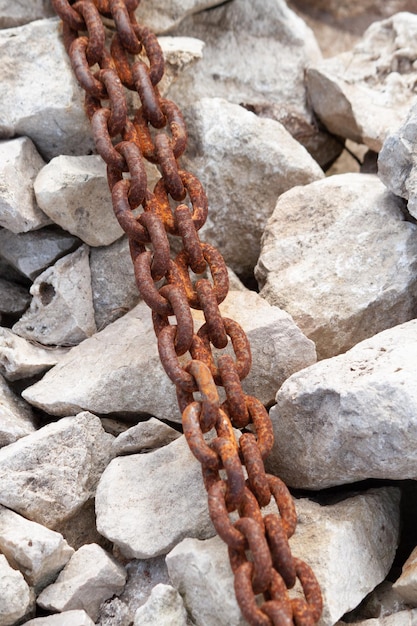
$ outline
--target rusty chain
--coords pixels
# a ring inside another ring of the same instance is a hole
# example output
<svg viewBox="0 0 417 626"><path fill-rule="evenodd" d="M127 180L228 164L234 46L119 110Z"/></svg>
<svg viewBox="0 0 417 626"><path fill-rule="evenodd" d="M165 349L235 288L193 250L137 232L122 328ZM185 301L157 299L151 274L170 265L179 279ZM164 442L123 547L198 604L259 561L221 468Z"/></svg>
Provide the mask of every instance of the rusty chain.
<svg viewBox="0 0 417 626"><path fill-rule="evenodd" d="M86 93L85 106L92 128L97 151L105 161L115 215L129 239L136 280L141 296L151 309L161 362L167 374L176 386L184 433L192 452L201 463L210 516L217 532L227 545L235 582L235 593L243 615L252 626L310 626L319 620L322 608L320 588L310 566L292 556L288 541L296 527L296 512L292 498L283 482L278 478L264 472L264 461L273 446L273 430L267 411L259 400L244 393L241 383L251 368L250 346L243 330L236 322L221 315L219 305L228 294L228 274L223 258L215 248L199 239L198 232L207 219L208 202L201 184L195 176L180 168L178 160L186 148L187 134L181 110L172 102L161 97L157 86L164 73L164 59L156 36L147 28L137 22L135 15L140 0L52 0L55 11L63 21L63 38L76 78ZM144 158L158 166L161 176L153 191L148 189ZM125 88L137 92L141 105L134 115L129 116ZM167 233L181 238L182 249L173 260ZM201 309L206 321L195 334L191 309ZM109 47L102 17L112 21L114 29ZM278 512L263 516L261 511L272 499L276 502ZM298 578L304 597L291 597L288 590L293 588ZM218 352L230 345L235 356ZM224 389L226 399L220 403L218 386ZM247 430L237 438L235 428ZM215 435L208 441L205 434Z"/></svg>

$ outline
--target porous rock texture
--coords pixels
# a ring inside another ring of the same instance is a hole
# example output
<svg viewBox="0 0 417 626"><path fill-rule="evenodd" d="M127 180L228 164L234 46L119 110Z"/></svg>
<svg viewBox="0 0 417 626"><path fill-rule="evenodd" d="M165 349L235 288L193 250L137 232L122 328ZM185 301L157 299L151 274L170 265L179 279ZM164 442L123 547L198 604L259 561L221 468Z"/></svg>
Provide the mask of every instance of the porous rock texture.
<svg viewBox="0 0 417 626"><path fill-rule="evenodd" d="M276 440L265 468L295 489L298 526L289 543L293 554L312 566L321 586L324 604L319 626L359 623L371 626L409 626L416 622L414 502L417 498L415 353L417 347L415 162L416 0L359 1L313 0L142 0L135 14L158 32L167 71L158 86L162 97L172 97L183 112L190 139L178 165L198 176L208 196L209 214L200 236L225 256L231 291L220 305L222 315L237 321L249 336L253 366L241 385L269 409ZM97 152L85 110L84 95L73 74L62 42L62 26L53 15L51 1L0 2L0 553L0 626L230 626L247 624L236 602L226 543L214 536L200 464L187 446L174 387L160 363L151 314L137 286L128 241L112 212L105 168ZM160 173L154 163L147 163L147 210L155 214L152 194ZM268 426L254 414L259 441L268 443ZM137 92L126 95L130 119L139 105ZM202 310L192 311L195 332L206 322ZM129 219L140 216L131 186ZM225 349L212 348L215 360L225 351L235 358L230 339ZM152 264L153 279L162 255L157 244ZM175 316L154 317L155 323L176 325ZM111 139L116 144L131 137L132 127ZM175 117L167 136L175 138L181 118ZM216 261L204 276L216 284ZM191 209L191 193L170 205L185 204ZM181 248L171 231L172 256ZM277 512L273 497L263 513ZM178 358L182 367L191 359L187 352ZM192 229L182 236L192 246ZM111 175L128 179L128 171ZM210 445L214 432L203 435Z"/></svg>

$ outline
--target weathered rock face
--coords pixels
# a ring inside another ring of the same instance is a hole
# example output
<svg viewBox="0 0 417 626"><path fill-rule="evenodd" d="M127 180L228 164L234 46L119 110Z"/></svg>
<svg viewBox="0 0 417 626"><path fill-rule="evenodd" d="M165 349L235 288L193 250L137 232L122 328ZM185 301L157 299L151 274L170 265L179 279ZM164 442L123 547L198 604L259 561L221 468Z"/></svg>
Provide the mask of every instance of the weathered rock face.
<svg viewBox="0 0 417 626"><path fill-rule="evenodd" d="M147 451L165 446L181 436L180 433L166 424L155 418L151 418L145 422L140 422L119 435L113 442L113 452L115 456Z"/></svg>
<svg viewBox="0 0 417 626"><path fill-rule="evenodd" d="M357 342L385 329L413 318L416 306L417 290L416 274L417 248L416 226L405 220L401 203L387 191L375 175L345 174L327 178L304 187L295 188L280 197L263 236L261 253L256 270L256 275L262 289L260 294L271 303L287 311L306 335L315 342L319 358L326 358L347 350Z"/></svg>
<svg viewBox="0 0 417 626"><path fill-rule="evenodd" d="M223 0L158 0L154 1L148 0L143 0L140 6L136 11L138 21L144 23L157 34L169 31L180 23L186 16L203 11L205 9L221 4Z"/></svg>
<svg viewBox="0 0 417 626"><path fill-rule="evenodd" d="M92 297L90 268L89 263L89 248L83 244L79 249L56 262L54 266L50 267L37 277L30 290L33 297L29 309L12 328L15 333L27 339L34 340L46 345L55 345L68 346L77 344L84 339L94 334L96 330Z"/></svg>
<svg viewBox="0 0 417 626"><path fill-rule="evenodd" d="M135 612L134 626L169 626L174 624L177 626L188 626L187 615L182 598L178 592L172 587L168 585L158 584L153 589L147 602Z"/></svg>
<svg viewBox="0 0 417 626"><path fill-rule="evenodd" d="M185 111L189 136L189 155L183 159L186 168L194 172L201 181L209 199L210 207L209 217L201 232L202 237L221 250L227 264L238 274L251 274L259 254L260 239L268 218L271 214L279 195L293 186L307 184L324 176L322 170L302 146L276 120L260 118L239 106L218 98L203 98Z"/></svg>
<svg viewBox="0 0 417 626"><path fill-rule="evenodd" d="M6 446L35 431L35 419L31 407L20 397L14 394L2 376L0 376L0 447Z"/></svg>
<svg viewBox="0 0 417 626"><path fill-rule="evenodd" d="M2 487L0 498L0 503L32 520L51 528L74 514L87 500L93 496L100 476L110 459L112 436L105 433L98 418L88 413L82 413L75 417L69 417L48 425L10 445L0 449L0 480Z"/></svg>
<svg viewBox="0 0 417 626"><path fill-rule="evenodd" d="M4 626L13 626L25 617L30 615L34 608L34 595L25 581L22 574L14 569L9 565L5 556L0 553L0 576L2 592L0 596L0 623Z"/></svg>
<svg viewBox="0 0 417 626"><path fill-rule="evenodd" d="M13 2L11 3L7 0L0 0L0 28L10 28L54 15L51 5L50 0L33 0L29 3Z"/></svg>
<svg viewBox="0 0 417 626"><path fill-rule="evenodd" d="M74 157L62 155L51 160L39 173L34 184L34 189L38 205L54 222L86 243L91 246L109 245L122 236L123 232L114 214L107 182L106 165L99 155Z"/></svg>
<svg viewBox="0 0 417 626"><path fill-rule="evenodd" d="M401 479L417 477L415 412L417 405L417 389L414 380L417 321L414 320L383 332L359 344L343 355L322 361L291 376L282 386L277 394L277 403L270 411L275 433L275 444L267 466L291 486L312 489L353 482L368 478Z"/></svg>
<svg viewBox="0 0 417 626"><path fill-rule="evenodd" d="M399 492L395 489L378 489L355 496L333 505L324 506L302 499L295 501L299 522L296 533L289 541L293 554L307 562L313 569L321 585L324 605L320 626L334 624L344 613L357 605L374 586L384 578L394 559L399 533ZM233 575L229 565L226 545L217 537L204 541L186 538L167 555L166 560L171 581L183 597L186 607L197 626L241 626L245 624L233 594Z"/></svg>
<svg viewBox="0 0 417 626"><path fill-rule="evenodd" d="M313 62L307 71L307 83L308 91L314 111L330 132L349 138L359 143L363 143L376 152L380 150L387 135L404 121L414 98L414 88L416 73L413 63L416 57L415 36L417 32L417 15L404 12L371 25L364 35L362 40L350 51L317 63Z"/></svg>
<svg viewBox="0 0 417 626"><path fill-rule="evenodd" d="M180 421L181 417L177 406L174 387L160 364L150 313L145 303L141 302L129 313L75 348L38 382L24 391L23 395L30 403L56 415L66 415L85 409L103 415L110 412L123 415L148 414L173 421ZM249 375L243 382L246 393L255 393L266 404L272 401L277 389L289 374L314 362L316 357L313 343L306 339L287 314L271 306L256 294L247 290L231 292L220 308L226 316L232 317L246 330L252 346L253 366ZM201 324L201 316L197 312L195 316L197 324Z"/></svg>
<svg viewBox="0 0 417 626"><path fill-rule="evenodd" d="M15 233L25 232L42 227L50 222L48 216L42 212L36 202L33 187L35 177L43 166L44 162L30 139L26 137L22 137L9 141L0 141L0 225ZM0 31L0 46L2 36Z"/></svg>
<svg viewBox="0 0 417 626"><path fill-rule="evenodd" d="M36 618L25 623L28 626L94 626L94 623L84 610L72 610L68 611L65 611L61 613L44 617Z"/></svg>
<svg viewBox="0 0 417 626"><path fill-rule="evenodd" d="M417 107L415 104L411 109L407 118L403 125L397 130L388 136L383 145L378 160L378 174L383 183L394 193L399 196L408 200L407 209L413 217L417 219L417 150L416 146L417 136Z"/></svg>
<svg viewBox="0 0 417 626"><path fill-rule="evenodd" d="M206 538L211 536L215 533L208 514L206 493L201 476L201 466L190 451L184 436L166 446L149 454L134 455L113 459L103 474L97 489L96 502L97 527L100 533L115 543L126 557L146 559L167 553L173 546L187 536L191 537ZM137 476L142 477L138 483Z"/></svg>
<svg viewBox="0 0 417 626"><path fill-rule="evenodd" d="M403 566L401 575L394 583L393 588L409 605L414 607L417 606L417 548L415 548L406 561Z"/></svg>

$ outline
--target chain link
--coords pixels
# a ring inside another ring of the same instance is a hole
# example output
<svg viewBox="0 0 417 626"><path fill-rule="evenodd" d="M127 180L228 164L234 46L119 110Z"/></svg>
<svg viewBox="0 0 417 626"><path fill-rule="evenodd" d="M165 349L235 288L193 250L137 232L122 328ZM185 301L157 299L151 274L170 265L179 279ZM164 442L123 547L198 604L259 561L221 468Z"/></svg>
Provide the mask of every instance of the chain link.
<svg viewBox="0 0 417 626"><path fill-rule="evenodd" d="M151 309L161 362L167 374L176 386L184 433L192 453L201 463L210 516L217 532L227 545L235 582L235 593L244 618L253 626L309 626L318 621L323 606L319 586L310 566L292 556L288 541L296 527L296 512L290 492L279 478L265 473L264 462L273 445L272 425L266 410L260 401L244 393L241 383L251 368L250 346L246 334L236 321L222 317L219 306L228 293L228 274L223 258L216 249L200 240L198 232L207 219L208 202L202 185L194 175L180 168L178 160L186 148L187 134L183 116L174 103L160 96L157 86L164 73L164 59L156 36L146 27L137 23L135 13L140 0L51 0L56 12L63 21L63 38L76 78L86 93L85 107L91 122L96 148L106 164L115 215L129 239L136 280L141 296ZM152 192L148 188L143 158L158 166L161 176ZM138 92L141 105L130 120L124 88ZM167 233L180 237L183 249L172 260ZM196 334L190 309L201 309L206 321ZM102 17L113 20L114 31L108 48ZM305 598L290 598L289 591L299 579ZM277 512L263 516L260 509L275 500ZM237 439L234 428L251 428ZM224 389L226 400L220 404L218 386ZM228 346L233 354L222 352Z"/></svg>

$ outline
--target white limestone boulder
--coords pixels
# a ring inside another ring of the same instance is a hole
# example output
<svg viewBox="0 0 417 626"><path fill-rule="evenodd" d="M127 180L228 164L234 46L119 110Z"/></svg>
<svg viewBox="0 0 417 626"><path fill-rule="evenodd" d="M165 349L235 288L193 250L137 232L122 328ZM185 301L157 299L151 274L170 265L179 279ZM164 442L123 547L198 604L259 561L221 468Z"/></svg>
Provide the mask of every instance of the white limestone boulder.
<svg viewBox="0 0 417 626"><path fill-rule="evenodd" d="M0 583L1 587L0 602L0 623L4 626L13 626L18 623L26 617L30 617L34 610L35 606L35 599L34 594L24 579L23 575L18 571L12 568L3 554L0 554Z"/></svg>
<svg viewBox="0 0 417 626"><path fill-rule="evenodd" d="M292 137L282 124L272 119L260 118L238 105L221 98L204 98L189 106L185 111L189 136L189 156L183 156L184 167L194 172L201 181L210 201L210 209L207 221L201 232L202 237L220 250L227 264L238 274L251 274L259 254L261 235L280 195L292 187L298 185L304 185L324 177L323 171L302 145Z"/></svg>
<svg viewBox="0 0 417 626"><path fill-rule="evenodd" d="M0 550L6 557L9 563L16 569L20 570L28 584L38 593L53 581L75 551L68 544L62 535L39 524L31 521L0 505Z"/></svg>
<svg viewBox="0 0 417 626"><path fill-rule="evenodd" d="M98 417L86 412L73 417L68 417L47 425L19 440L0 449L0 503L30 519L53 529L57 524L74 515L81 506L94 495L101 473L110 461L112 436L104 432Z"/></svg>
<svg viewBox="0 0 417 626"><path fill-rule="evenodd" d="M84 409L102 415L110 413L133 417L138 414L146 414L172 421L180 421L181 417L177 405L174 386L168 378L160 363L150 312L146 304L141 301L133 310L101 331L74 348L38 382L24 390L23 396L30 403L54 415L67 415ZM220 307L224 314L236 320L248 334L252 349L253 365L250 373L243 383L246 392L255 394L266 404L273 400L277 389L291 373L315 362L316 358L313 343L304 336L287 314L275 307L271 306L255 293L247 291L232 291ZM196 326L201 324L201 316L195 314Z"/></svg>
<svg viewBox="0 0 417 626"><path fill-rule="evenodd" d="M378 334L360 343L343 355L324 360L291 376L282 386L276 396L277 403L270 411L275 433L275 444L267 462L269 469L293 487L316 489L373 478L399 480L417 478L417 430L415 420L417 405L417 387L415 383L415 357L417 346L417 319Z"/></svg>
<svg viewBox="0 0 417 626"><path fill-rule="evenodd" d="M319 358L326 358L347 350L358 342L383 330L414 318L417 299L417 226L404 219L402 202L390 193L374 174L342 174L292 189L281 196L269 221L262 240L262 248L255 273L261 288L261 296L290 313L303 332L315 342Z"/></svg>
<svg viewBox="0 0 417 626"><path fill-rule="evenodd" d="M113 452L115 456L143 452L162 447L170 443L181 436L179 432L157 419L152 417L145 422L140 422L119 435L113 440Z"/></svg>
<svg viewBox="0 0 417 626"><path fill-rule="evenodd" d="M132 558L149 559L168 552L173 546L185 537L207 538L215 534L207 509L207 496L203 483L201 472L201 466L190 451L184 436L166 446L149 453L118 457L112 460L100 479L96 494L96 505L97 527L99 532L115 544L125 557Z"/></svg>
<svg viewBox="0 0 417 626"><path fill-rule="evenodd" d="M6 228L14 233L19 233L33 230L50 223L50 219L37 205L33 189L34 181L38 173L44 165L44 161L37 151L32 141L27 137L21 137L8 141L0 141L0 226ZM0 30L0 57L1 55L1 41L3 34Z"/></svg>
<svg viewBox="0 0 417 626"><path fill-rule="evenodd" d="M394 559L399 537L399 490L392 488L371 490L359 495L355 495L335 504L323 506L305 499L295 499L299 525L290 541L291 552L311 566L320 584L323 597L323 611L319 626L334 624L344 613L354 608L386 576ZM233 576L229 563L226 545L217 537L203 541L187 538L177 545L166 557L169 574L173 585L183 597L186 608L196 626L242 626L246 623L242 617L233 592ZM265 513L276 511L270 504Z"/></svg>
<svg viewBox="0 0 417 626"><path fill-rule="evenodd" d="M97 544L87 544L78 549L73 555L59 575L56 581L43 590L37 599L37 604L43 608L55 611L84 610L92 620L96 620L98 616L100 607L103 602L114 595L120 593L124 587L126 580L126 569Z"/></svg>
<svg viewBox="0 0 417 626"><path fill-rule="evenodd" d="M94 626L94 623L84 610L69 610L71 611L66 611L56 614L32 619L25 623L25 626Z"/></svg>
<svg viewBox="0 0 417 626"><path fill-rule="evenodd" d="M93 306L89 260L89 248L84 244L74 252L59 260L36 278L30 290L33 297L29 308L13 327L13 331L20 336L47 345L71 346L76 344L95 333L96 329Z"/></svg>
<svg viewBox="0 0 417 626"><path fill-rule="evenodd" d="M415 96L414 87L417 69L413 66L417 52L416 42L417 26L417 14L403 12L371 25L352 50L310 65L306 74L308 92L314 111L330 132L366 145L375 152L379 152L387 135L404 121Z"/></svg>
<svg viewBox="0 0 417 626"><path fill-rule="evenodd" d="M134 620L134 626L174 626L188 626L187 615L182 598L178 592L170 585L158 584L153 588L149 598L145 604L137 609Z"/></svg>
<svg viewBox="0 0 417 626"><path fill-rule="evenodd" d="M11 390L4 379L0 374L0 447L6 446L36 431L36 423L31 406Z"/></svg>
<svg viewBox="0 0 417 626"><path fill-rule="evenodd" d="M35 344L15 334L14 332L7 328L0 327L0 374L10 381L13 381L25 378L29 378L35 375L40 374L58 363L61 357L68 352L67 348L52 347L48 348Z"/></svg>

